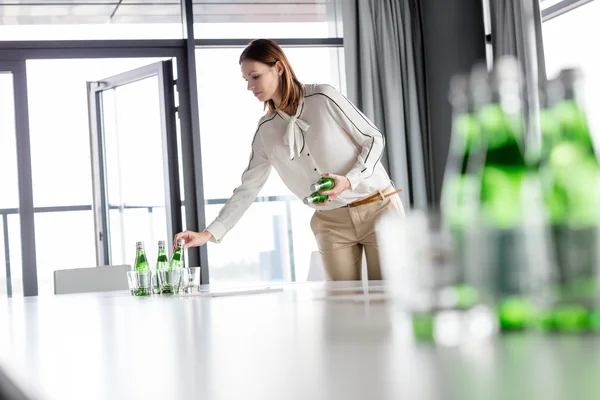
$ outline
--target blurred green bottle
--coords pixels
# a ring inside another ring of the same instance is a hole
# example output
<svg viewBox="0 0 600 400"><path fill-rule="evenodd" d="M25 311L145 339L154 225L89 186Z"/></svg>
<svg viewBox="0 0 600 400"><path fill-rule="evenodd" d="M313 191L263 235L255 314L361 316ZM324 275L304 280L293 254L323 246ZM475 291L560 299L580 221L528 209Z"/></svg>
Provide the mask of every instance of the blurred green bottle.
<svg viewBox="0 0 600 400"><path fill-rule="evenodd" d="M598 264L598 225L600 206L599 186L600 169L582 100L582 75L577 69L565 69L560 72L557 78L549 82L547 90L547 103L544 111L545 119L542 128L544 143L543 150L542 174L544 185L544 197L552 226L552 235L555 249L556 277L555 295L556 303L551 312L545 319L545 328L565 332L581 332L599 329L597 268Z"/></svg>
<svg viewBox="0 0 600 400"><path fill-rule="evenodd" d="M496 62L494 69L485 79L481 79L473 89L476 113L482 134L485 157L481 174L480 202L481 206L481 221L485 234L485 243L482 258L488 288L496 306L501 331L523 330L531 320L532 313L529 297L528 286L531 277L527 261L528 253L525 228L525 212L535 197L541 198L541 188L535 184L538 178L536 169L528 164L524 147L525 123L522 107L522 90L519 66L514 58L504 58Z"/></svg>

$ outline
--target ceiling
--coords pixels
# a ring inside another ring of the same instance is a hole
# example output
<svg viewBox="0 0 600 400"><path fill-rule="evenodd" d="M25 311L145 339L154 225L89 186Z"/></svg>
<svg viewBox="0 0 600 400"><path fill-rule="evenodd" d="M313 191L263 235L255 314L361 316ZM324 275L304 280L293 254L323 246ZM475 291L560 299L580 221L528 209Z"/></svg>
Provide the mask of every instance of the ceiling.
<svg viewBox="0 0 600 400"><path fill-rule="evenodd" d="M181 23L181 11L178 0L12 0L0 0L0 25L88 24L149 23ZM240 0L193 0L194 22L313 22L326 21L328 8L334 0L264 0L260 1Z"/></svg>

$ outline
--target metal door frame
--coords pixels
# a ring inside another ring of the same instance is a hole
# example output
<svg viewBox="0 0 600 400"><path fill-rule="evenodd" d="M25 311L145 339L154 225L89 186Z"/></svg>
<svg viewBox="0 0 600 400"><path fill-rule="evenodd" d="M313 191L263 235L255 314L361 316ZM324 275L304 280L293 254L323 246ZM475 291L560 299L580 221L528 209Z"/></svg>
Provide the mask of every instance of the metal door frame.
<svg viewBox="0 0 600 400"><path fill-rule="evenodd" d="M17 165L19 200L19 207L18 211L20 220L23 290L25 296L37 295L38 291L36 255L32 180L31 175L31 159L27 87L26 65L24 60L17 61L0 61L0 71L12 73L13 79L13 93L17 158ZM8 295L12 297L12 287L10 267L10 261L7 254L6 260L7 288ZM5 236L5 244L7 239Z"/></svg>
<svg viewBox="0 0 600 400"><path fill-rule="evenodd" d="M165 190L165 203L167 219L167 231L168 237L172 238L174 233L182 230L182 219L179 174L177 142L175 95L172 60L165 60L138 68L94 82L87 82L92 169L93 193L93 206L97 255L97 265L111 265L109 230L109 207L108 200L105 152L104 122L102 116L102 93L120 87L155 76L158 78L158 86L162 149Z"/></svg>

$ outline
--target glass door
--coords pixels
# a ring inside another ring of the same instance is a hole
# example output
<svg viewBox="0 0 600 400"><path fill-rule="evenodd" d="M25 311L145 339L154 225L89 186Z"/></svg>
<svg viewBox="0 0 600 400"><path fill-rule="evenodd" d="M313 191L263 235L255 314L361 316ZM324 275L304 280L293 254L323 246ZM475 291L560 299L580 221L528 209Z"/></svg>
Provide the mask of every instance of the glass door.
<svg viewBox="0 0 600 400"><path fill-rule="evenodd" d="M135 242L144 241L148 257L152 260L157 255L157 240L165 240L169 249L174 235L182 226L176 126L175 84L172 61L166 60L87 84L88 91L94 197L94 211L98 265L113 265L132 264L135 257Z"/></svg>

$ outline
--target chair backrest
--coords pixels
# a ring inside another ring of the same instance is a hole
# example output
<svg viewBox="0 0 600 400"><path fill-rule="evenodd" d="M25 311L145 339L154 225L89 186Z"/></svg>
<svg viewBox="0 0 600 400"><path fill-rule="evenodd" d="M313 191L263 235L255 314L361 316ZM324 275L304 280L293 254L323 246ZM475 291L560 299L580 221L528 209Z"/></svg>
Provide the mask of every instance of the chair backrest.
<svg viewBox="0 0 600 400"><path fill-rule="evenodd" d="M323 281L327 280L324 267L322 261L320 253L318 251L314 251L311 253L310 264L309 269L307 277L307 281Z"/></svg>
<svg viewBox="0 0 600 400"><path fill-rule="evenodd" d="M54 294L60 294L81 293L111 291L120 290L128 290L127 271L131 270L130 265L120 265L116 266L102 266L86 268L59 270L54 271Z"/></svg>

